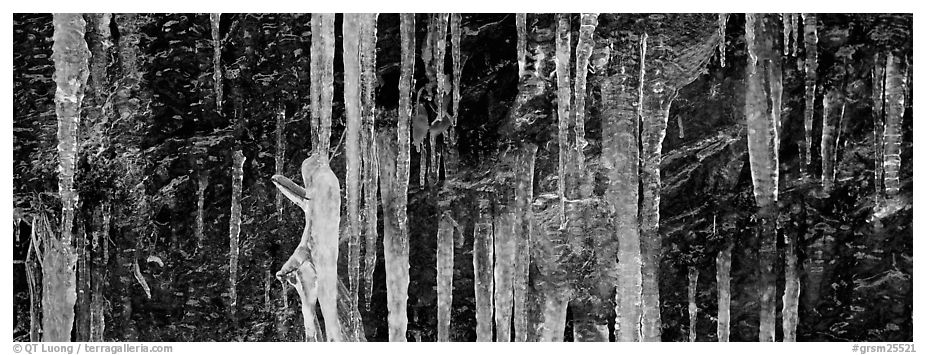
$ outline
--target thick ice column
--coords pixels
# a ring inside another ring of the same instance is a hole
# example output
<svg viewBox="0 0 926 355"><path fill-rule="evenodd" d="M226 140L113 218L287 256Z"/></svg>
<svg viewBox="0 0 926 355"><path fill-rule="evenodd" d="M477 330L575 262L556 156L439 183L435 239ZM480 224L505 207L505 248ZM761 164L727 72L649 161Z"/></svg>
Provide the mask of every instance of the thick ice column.
<svg viewBox="0 0 926 355"><path fill-rule="evenodd" d="M749 158L755 199L759 208L760 264L759 292L760 296L760 322L759 341L774 341L776 304L775 293L775 283L776 277L775 262L777 258L776 231L778 188L778 158L782 86L781 77L780 54L774 50L774 37L778 32L775 28L776 19L769 15L746 14L746 40L750 59L747 62L747 86L745 111L747 124Z"/></svg>

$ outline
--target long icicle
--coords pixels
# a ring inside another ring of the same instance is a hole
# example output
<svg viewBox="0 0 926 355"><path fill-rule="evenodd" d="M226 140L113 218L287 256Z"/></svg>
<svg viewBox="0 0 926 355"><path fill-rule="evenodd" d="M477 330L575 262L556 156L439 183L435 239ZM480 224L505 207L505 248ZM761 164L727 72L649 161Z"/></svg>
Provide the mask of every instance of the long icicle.
<svg viewBox="0 0 926 355"><path fill-rule="evenodd" d="M285 135L286 121L286 113L285 104L280 103L276 117L275 134L275 140L274 173L277 175L283 175L284 173L286 145ZM283 199L282 193L278 190L275 195L275 212L277 215L277 223L282 226L284 218Z"/></svg>
<svg viewBox="0 0 926 355"><path fill-rule="evenodd" d="M558 192L560 200L560 211L561 225L566 226L566 216L565 211L567 162L570 158L571 147L568 137L568 129L570 125L571 103L570 67L570 44L571 40L570 27L570 15L561 13L556 15L557 20L556 41L556 55L555 59L557 82L557 105L559 154L558 155Z"/></svg>
<svg viewBox="0 0 926 355"><path fill-rule="evenodd" d="M598 22L598 13L581 13L579 36L576 48L575 106L573 108L573 115L575 122L575 148L577 171L581 172L585 170L585 162L584 149L587 144L585 137L585 106L587 87L587 79L589 60L595 45L593 36Z"/></svg>
<svg viewBox="0 0 926 355"><path fill-rule="evenodd" d="M531 208L533 200L533 183L535 158L538 146L527 142L520 150L517 165L517 186L515 194L515 247L517 251L515 258L515 266L513 282L514 294L513 304L514 310L513 317L515 341L522 342L528 341L528 300L530 253L529 254L532 230L531 223L533 216Z"/></svg>
<svg viewBox="0 0 926 355"><path fill-rule="evenodd" d="M791 39L793 31L796 31L796 28L792 28L792 24L791 17L794 15L790 13L781 13L781 21L783 25L782 38L782 55L788 55L790 49L789 42Z"/></svg>
<svg viewBox="0 0 926 355"><path fill-rule="evenodd" d="M437 295L438 299L437 304L437 329L439 342L450 342L451 307L452 303L452 286L454 261L453 240L455 228L453 220L448 211L444 212L440 218L438 227L437 238Z"/></svg>
<svg viewBox="0 0 926 355"><path fill-rule="evenodd" d="M322 81L323 72L322 65L322 49L323 45L322 32L322 23L320 14L312 14L310 23L312 36L311 40L310 63L310 116L311 148L314 150L318 149L321 145L318 140L320 136L320 117L319 115L321 103L320 95L321 93L320 85ZM328 149L326 144L325 149Z"/></svg>
<svg viewBox="0 0 926 355"><path fill-rule="evenodd" d="M801 166L802 177L806 179L810 177L812 156L810 151L813 143L813 120L817 75L817 58L818 54L817 47L817 28L816 15L807 13L802 14L804 26L804 46L805 57L804 61L805 81L805 92L804 131L805 135L802 147L803 163Z"/></svg>
<svg viewBox="0 0 926 355"><path fill-rule="evenodd" d="M85 16L88 26L87 34L89 46L91 52L89 84L90 88L93 92L93 99L98 109L91 112L86 116L90 120L92 132L96 132L99 140L99 151L106 151L110 145L105 133L109 117L103 115L101 110L102 104L110 91L108 78L106 72L109 62L110 49L112 45L110 28L112 14L108 13L99 14L89 14ZM109 202L109 198L104 197L100 204L93 208L92 219L92 247L90 275L84 274L84 278L90 276L91 283L89 313L89 328L88 341L102 341L105 328L105 301L103 293L103 286L105 282L105 261L103 261L100 244L102 229L102 214ZM31 299L33 288L31 283L29 289ZM32 266L26 265L27 270Z"/></svg>
<svg viewBox="0 0 926 355"><path fill-rule="evenodd" d="M445 150L444 148L443 160L445 175L445 179L451 180L458 170L459 158L459 153L457 149L457 140L455 127L460 116L459 110L459 106L462 96L460 91L460 87L462 68L461 47L462 23L462 15L458 13L452 13L450 17L451 52L453 71L452 85L445 83L445 86L452 90L452 95L445 93L443 97L451 96L452 100L449 104L452 105L442 114L449 115L450 120L448 128L443 133ZM442 103L446 107L448 102Z"/></svg>
<svg viewBox="0 0 926 355"><path fill-rule="evenodd" d="M798 272L798 260L796 252L797 248L796 245L797 240L794 235L789 232L785 234L786 251L785 256L785 289L782 298L782 320L783 342L796 342L796 331L798 323L798 306L800 291L800 276Z"/></svg>
<svg viewBox="0 0 926 355"><path fill-rule="evenodd" d="M451 201L442 198L438 202L441 213L437 235L437 276L438 310L437 316L438 326L438 341L443 342L451 341L450 334L454 260L454 238L456 223L452 215ZM459 102L461 96L459 90L461 66L461 52L460 48L462 15L454 12L450 17L450 26L453 67L453 85L451 126L444 134L445 153L444 160L445 180L451 180L456 173L458 156L456 145L455 131L452 126L458 116Z"/></svg>
<svg viewBox="0 0 926 355"><path fill-rule="evenodd" d="M884 147L883 154L884 182L886 198L890 200L898 194L900 185L899 177L902 130L901 124L904 108L905 75L902 66L903 58L892 53L888 53L886 57L884 93L885 126L883 136Z"/></svg>
<svg viewBox="0 0 926 355"><path fill-rule="evenodd" d="M346 159L346 181L345 185L347 208L348 268L349 288L352 313L358 306L358 298L360 279L360 240L361 226L359 205L361 200L360 187L360 169L361 165L360 146L361 117L360 88L361 74L360 51L360 35L362 14L350 13L343 16L342 31L343 39L342 46L343 50L344 84L344 101L346 117L345 149Z"/></svg>
<svg viewBox="0 0 926 355"><path fill-rule="evenodd" d="M730 303L731 299L730 284L730 280L731 258L733 243L728 243L718 254L716 258L717 282L717 302L718 306L717 323L717 337L719 342L728 342L730 331Z"/></svg>
<svg viewBox="0 0 926 355"><path fill-rule="evenodd" d="M769 15L746 14L746 38L749 55L745 111L748 131L748 147L754 194L759 210L758 216L760 231L759 289L760 301L760 320L759 341L775 341L775 298L775 261L777 256L776 237L777 204L778 196L778 159L781 99L782 94L780 56L774 49L774 36L779 32L774 30L775 23Z"/></svg>
<svg viewBox="0 0 926 355"><path fill-rule="evenodd" d="M462 14L458 13L452 13L450 19L451 45L451 50L453 70L453 90L452 115L455 125L460 116L459 111L459 106L462 96L460 91L460 87L462 71L461 45L462 27Z"/></svg>
<svg viewBox="0 0 926 355"><path fill-rule="evenodd" d="M243 171L243 165L246 159L240 149L233 153L231 206L229 228L229 294L230 302L229 306L232 314L236 313L237 303L237 275L239 252L239 239L241 227L241 202Z"/></svg>
<svg viewBox="0 0 926 355"><path fill-rule="evenodd" d="M875 194L876 202L879 202L884 193L883 186L883 159L884 105L884 90L885 70L883 58L879 53L874 54L874 65L872 73L872 102L874 133L875 155L876 155L874 177Z"/></svg>
<svg viewBox="0 0 926 355"><path fill-rule="evenodd" d="M203 247L205 236L204 232L205 226L204 217L205 211L205 191L209 183L209 176L207 171L201 171L198 173L197 194L197 209L195 234L197 241L197 250Z"/></svg>
<svg viewBox="0 0 926 355"><path fill-rule="evenodd" d="M29 298L29 313L30 317L29 330L29 342L37 342L41 341L40 335L41 331L41 325L39 321L40 316L39 313L41 308L40 301L41 295L39 291L37 276L39 272L39 266L42 259L37 248L37 242L38 218L33 213L31 224L31 232L29 246L27 250L27 255L25 259L25 269ZM34 260L32 255L36 255Z"/></svg>
<svg viewBox="0 0 926 355"><path fill-rule="evenodd" d="M522 78L525 72L527 49L527 30L526 21L527 13L517 13L516 16L517 41L518 69L519 78Z"/></svg>
<svg viewBox="0 0 926 355"><path fill-rule="evenodd" d="M402 187L401 177L397 178L397 147L394 130L389 129L377 132L377 151L379 158L381 200L384 211L383 217L384 235L383 241L386 277L389 341L394 342L406 342L408 321L407 310L409 275L408 255L409 245L407 230L402 230L401 208L405 207L398 194Z"/></svg>
<svg viewBox="0 0 926 355"><path fill-rule="evenodd" d="M792 13L790 16L790 20L791 24L790 25L792 29L791 36L790 41L791 39L791 55L796 58L798 50L799 31L800 21L801 14L796 13Z"/></svg>
<svg viewBox="0 0 926 355"><path fill-rule="evenodd" d="M618 285L616 305L615 341L632 342L640 340L640 323L642 300L641 248L638 221L639 171L639 117L633 105L639 102L634 77L626 65L622 65L616 76L603 80L601 89L602 101L602 165L609 167L608 172L609 183L605 192L605 198L614 208L614 219L619 246L618 251Z"/></svg>
<svg viewBox="0 0 926 355"><path fill-rule="evenodd" d="M395 206L395 221L398 235L391 236L384 231L384 251L386 267L389 341L406 341L407 321L406 307L409 277L408 270L408 239L407 196L409 176L410 126L411 116L411 91L414 86L415 42L415 14L400 14L401 49L401 68L399 84L400 95L399 103L397 140L395 158L387 154L380 153L380 186L389 186L388 181L394 181L394 191L381 190L382 201L387 201L387 192L396 194L393 198ZM394 166L394 176L388 176L389 170L383 167ZM380 152L392 148L379 144ZM388 216L384 212L384 227Z"/></svg>
<svg viewBox="0 0 926 355"><path fill-rule="evenodd" d="M363 217L365 228L365 243L363 279L365 283L365 309L369 312L373 288L373 278L377 257L377 205L376 198L379 168L375 144L374 128L376 112L375 108L376 68L377 14L365 14L361 29L361 45L362 89L361 103L362 109L361 154L363 158L363 180L364 210Z"/></svg>
<svg viewBox="0 0 926 355"><path fill-rule="evenodd" d="M220 21L221 13L210 13L211 34L213 49L213 82L216 99L216 110L221 114L222 110L223 94L223 83L222 76L221 53L222 51L220 29Z"/></svg>
<svg viewBox="0 0 926 355"><path fill-rule="evenodd" d="M511 319L513 307L513 277L515 257L514 214L510 212L503 212L494 218L493 228L494 238L493 242L495 262L494 273L494 298L496 342L511 342Z"/></svg>
<svg viewBox="0 0 926 355"><path fill-rule="evenodd" d="M317 122L317 146L313 145L313 150L318 150L327 161L328 157L328 148L330 144L332 107L334 83L333 78L334 51L335 43L334 14L314 13L311 20L313 29L312 36L313 50L311 54L313 64L311 68L312 73L313 92L312 97L318 100L313 101L313 111L317 116L313 120L313 127Z"/></svg>
<svg viewBox="0 0 926 355"><path fill-rule="evenodd" d="M694 266L689 266L688 271L688 302L689 324L689 342L695 342L697 338L697 333L696 329L698 313L697 299L697 286L699 274L699 270Z"/></svg>
<svg viewBox="0 0 926 355"><path fill-rule="evenodd" d="M639 216L641 247L642 296L641 341L661 341L662 323L660 309L659 272L662 246L662 236L658 233L660 194L662 187L660 168L662 157L662 144L665 138L669 112L672 103L677 93L675 89L665 90L666 81L660 74L666 64L664 60L660 60L659 49L663 47L663 38L656 37L653 53L649 52L648 42L650 37L645 34L641 36L640 57L640 89L639 93L641 125L641 178L642 192Z"/></svg>
<svg viewBox="0 0 926 355"><path fill-rule="evenodd" d="M448 87L451 83L445 74L446 39L449 13L438 13L432 15L430 29L433 43L432 71L436 81L435 95L436 111L436 118L429 129L430 143L430 161L429 176L431 185L436 186L439 174L439 164L437 160L437 135L441 134L440 129L434 129L438 125L452 125L452 118L447 116L451 113L448 109L450 91ZM449 341L449 334L451 291L453 247L452 238L453 228L447 225L445 221L440 221L438 228L438 273L437 277L438 289L438 333L439 341ZM452 143L453 128L449 128L444 135L444 143ZM442 215L441 219L451 218L446 210ZM445 144L445 152L455 148ZM440 206L441 209L446 209L450 206ZM451 157L455 162L456 156ZM446 328L441 331L441 327Z"/></svg>
<svg viewBox="0 0 926 355"><path fill-rule="evenodd" d="M729 14L727 13L718 13L718 30L720 39L719 42L719 52L720 64L721 68L725 67L726 59L726 30Z"/></svg>
<svg viewBox="0 0 926 355"><path fill-rule="evenodd" d="M58 187L62 205L62 217L58 237L49 238L50 245L46 245L43 266L43 319L44 341L69 341L74 317L74 308L76 297L74 264L76 253L72 246L72 229L79 196L74 189L74 181L77 159L81 106L89 73L89 59L90 53L84 38L86 23L81 14L54 14L53 54L51 58L54 62L56 87L55 102L58 127L58 142L57 149L59 161L58 169L59 175Z"/></svg>
<svg viewBox="0 0 926 355"><path fill-rule="evenodd" d="M448 13L438 13L432 15L433 47L432 70L436 77L435 103L436 105L437 116L432 125L444 121L446 112L445 101L446 84L446 77L444 73L446 48L446 44L448 17ZM429 179L429 183L433 186L437 184L439 172L439 167L437 159L438 152L437 147L437 138L438 132L433 129L429 131L430 143L428 175Z"/></svg>
<svg viewBox="0 0 926 355"><path fill-rule="evenodd" d="M844 111L844 100L843 95L838 89L831 89L825 92L823 106L823 118L821 144L822 182L823 192L828 193L834 188L836 153L836 136L839 119Z"/></svg>
<svg viewBox="0 0 926 355"><path fill-rule="evenodd" d="M487 213L489 201L480 198L478 215L474 230L473 262L474 270L474 284L476 315L476 342L493 342L493 329L492 324L494 279L493 275L494 245L491 220Z"/></svg>

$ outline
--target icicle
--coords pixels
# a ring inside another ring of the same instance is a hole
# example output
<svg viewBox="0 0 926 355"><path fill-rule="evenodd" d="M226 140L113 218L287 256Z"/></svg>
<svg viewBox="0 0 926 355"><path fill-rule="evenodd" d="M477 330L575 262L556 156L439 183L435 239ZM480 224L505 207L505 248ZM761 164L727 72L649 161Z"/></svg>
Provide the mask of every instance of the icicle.
<svg viewBox="0 0 926 355"><path fill-rule="evenodd" d="M296 289L301 301L301 307L303 315L303 323L304 327L305 341L310 342L319 342L324 340L322 339L316 313L315 301L317 296L313 293L316 291L310 286L308 282L304 281L304 277L297 277L296 281L293 285ZM310 269L307 265L306 270Z"/></svg>
<svg viewBox="0 0 926 355"><path fill-rule="evenodd" d="M399 83L399 96L398 129L397 156L395 160L395 198L394 196L396 222L399 235L404 241L401 259L404 263L404 274L392 276L403 278L404 284L400 290L392 291L398 283L387 285L387 291L396 295L392 297L401 309L401 331L395 338L401 337L401 341L405 340L405 325L408 321L405 315L405 301L408 297L408 222L407 209L408 195L410 139L411 107L411 92L415 85L414 79L415 69L415 14L401 14L400 19L400 25L402 52L402 62ZM390 340L394 338L392 334L397 333L390 330ZM380 165L387 164L381 157ZM382 174L379 179L387 179ZM390 329L394 327L390 319ZM395 267L387 267L388 271ZM394 328L399 329L398 323ZM389 314L394 313L391 308Z"/></svg>
<svg viewBox="0 0 926 355"><path fill-rule="evenodd" d="M362 69L362 95L361 99L362 111L361 152L363 160L363 183L364 205L365 242L363 279L365 280L365 308L369 311L373 288L373 274L375 269L377 254L377 209L378 205L376 201L379 169L375 143L374 129L376 113L375 109L376 67L377 14L365 14L361 29L360 58Z"/></svg>
<svg viewBox="0 0 926 355"><path fill-rule="evenodd" d="M764 15L746 14L746 37L749 56L747 71L748 75L745 109L748 133L748 147L754 194L759 209L760 231L760 278L759 282L760 304L760 322L759 341L774 341L775 327L775 261L777 257L776 238L776 223L777 217L776 204L778 197L778 162L781 98L782 88L781 79L780 56L774 52L774 37L775 33L770 16Z"/></svg>
<svg viewBox="0 0 926 355"><path fill-rule="evenodd" d="M899 177L902 131L901 123L904 109L905 76L901 67L903 58L888 53L886 57L884 92L884 111L885 123L883 136L884 148L883 152L884 182L885 192L888 199L894 198L899 193Z"/></svg>
<svg viewBox="0 0 926 355"><path fill-rule="evenodd" d="M474 230L474 240L473 255L475 291L476 321L476 328L477 342L491 342L493 338L492 318L493 312L493 292L494 286L493 271L494 249L493 251L494 240L491 223L486 222L488 218L483 211L488 209L488 200L479 200L480 212Z"/></svg>
<svg viewBox="0 0 926 355"><path fill-rule="evenodd" d="M313 145L312 149L321 152L326 160L328 159L327 149L330 144L332 104L334 84L333 75L334 49L335 45L334 14L313 13L312 18L312 50L311 54L312 64L311 68L312 96L313 127L317 127L317 139L313 140L313 143L317 142L317 146Z"/></svg>
<svg viewBox="0 0 926 355"><path fill-rule="evenodd" d="M220 34L220 13L210 13L211 33L213 48L213 81L216 98L216 110L221 114L222 110L223 94L222 65L221 67L221 54L222 50Z"/></svg>
<svg viewBox="0 0 926 355"><path fill-rule="evenodd" d="M348 290L338 279L337 272L338 244L341 200L339 182L330 167L322 152L316 151L302 162L301 169L305 189L282 175L273 175L272 182L289 199L303 210L307 219L299 245L281 269L276 273L276 277L291 279L295 276L296 282L289 282L297 286L303 306L303 316L307 332L307 337L311 339L311 330L317 328L310 320L314 319L316 296L324 317L328 341L361 340L362 336L353 336L363 333L355 328L360 325L355 321Z"/></svg>
<svg viewBox="0 0 926 355"><path fill-rule="evenodd" d="M447 92L447 77L444 73L446 49L447 45L446 43L448 19L448 14L445 13L435 14L434 19L435 23L434 27L435 31L434 35L436 36L433 61L434 71L437 74L436 79L436 99L438 120L444 119L443 115L449 113L445 106L445 95Z"/></svg>
<svg viewBox="0 0 926 355"><path fill-rule="evenodd" d="M615 337L616 341L631 342L640 340L641 299L642 287L640 236L638 226L639 154L638 143L639 118L634 106L638 99L633 85L629 81L631 76L622 65L619 75L604 80L601 85L602 113L602 165L607 168L607 174L609 181L604 197L614 209L613 215L615 230L618 240L618 289L616 295L616 306Z"/></svg>
<svg viewBox="0 0 926 355"><path fill-rule="evenodd" d="M69 246L73 237L71 232L79 195L73 190L77 153L81 106L89 73L89 50L84 39L85 22L80 14L55 14L53 23L55 27L52 59L55 65L56 92L55 96L56 114L58 118L58 156L59 188L62 204L61 243Z"/></svg>
<svg viewBox="0 0 926 355"><path fill-rule="evenodd" d="M39 226L37 223L37 218L33 213L31 224L31 232L29 245L25 261L25 271L27 280L29 299L29 316L30 314L29 339L30 342L37 342L41 341L40 337L41 327L38 314L40 305L37 275L39 271L39 266L35 259L41 262L42 258L38 254L37 240L36 236ZM33 255L37 256L33 260Z"/></svg>
<svg viewBox="0 0 926 355"><path fill-rule="evenodd" d="M346 170L347 234L349 250L348 255L348 272L352 309L357 306L360 279L360 240L361 226L359 205L360 201L360 167L361 163L360 148L361 115L360 98L361 94L360 85L360 37L362 14L344 14L342 31L343 37L344 96L346 119L345 147L346 159Z"/></svg>
<svg viewBox="0 0 926 355"><path fill-rule="evenodd" d="M103 215L103 220L102 224L103 228L102 235L104 239L103 246L103 264L107 266L110 258L109 251L109 243L105 241L107 241L110 234L111 216L111 203L108 199L104 204Z"/></svg>
<svg viewBox="0 0 926 355"><path fill-rule="evenodd" d="M883 59L880 55L876 53L873 60L874 64L872 75L872 102L873 117L875 152L875 170L874 174L875 178L875 195L876 201L880 201L880 199L883 195L883 152L884 146L883 142L884 124L884 91L885 69Z"/></svg>
<svg viewBox="0 0 926 355"><path fill-rule="evenodd" d="M462 14L455 13L450 16L450 24L453 72L453 114L454 124L456 124L456 120L460 117L459 106L461 99L460 85L462 72L461 46L462 24Z"/></svg>
<svg viewBox="0 0 926 355"><path fill-rule="evenodd" d="M319 141L321 124L319 115L321 102L320 95L321 94L319 86L323 75L322 64L322 54L321 15L312 14L310 24L311 28L310 73L310 115L311 149L316 150L321 145Z"/></svg>
<svg viewBox="0 0 926 355"><path fill-rule="evenodd" d="M781 13L781 20L783 25L782 40L782 55L788 55L790 47L789 45L789 41L792 35L792 30L797 30L792 28L792 23L791 18L793 15L789 13Z"/></svg>
<svg viewBox="0 0 926 355"><path fill-rule="evenodd" d="M449 127L443 134L444 138L444 153L445 155L443 160L446 179L450 179L455 175L458 168L458 155L456 139L456 133L453 127L457 124L457 120L460 115L459 110L459 104L461 99L460 84L461 80L462 64L461 55L462 15L458 13L450 14L450 25L453 71L452 85L448 86L452 91L452 107L444 112L446 118L450 118ZM445 101L444 106L448 105ZM449 96L445 92L445 96Z"/></svg>
<svg viewBox="0 0 926 355"><path fill-rule="evenodd" d="M561 14L556 15L558 21L556 33L556 56L555 60L557 80L557 105L559 154L558 169L558 193L560 198L561 216L561 224L566 225L565 209L567 170L567 162L570 158L571 146L568 139L568 129L570 125L571 99L570 86L570 45L571 39L569 14Z"/></svg>
<svg viewBox="0 0 926 355"><path fill-rule="evenodd" d="M581 21L578 41L576 47L576 56L575 105L573 108L573 115L575 122L575 131L576 139L575 148L577 171L584 171L585 167L585 162L584 149L587 144L585 137L585 105L587 89L587 77L589 61L592 51L595 45L593 36L598 22L598 13L583 13L581 16Z"/></svg>
<svg viewBox="0 0 926 355"><path fill-rule="evenodd" d="M697 338L697 333L696 329L698 312L697 299L696 301L697 293L697 285L699 274L699 270L693 266L689 266L688 271L688 302L689 324L689 342L695 342Z"/></svg>
<svg viewBox="0 0 926 355"><path fill-rule="evenodd" d="M525 251L529 251L532 231L531 224L533 217L532 213L534 165L538 147L534 144L526 143L520 150L516 174L518 180L515 195L515 248L516 252L515 259L515 267L513 281L514 295L513 304L514 310L513 317L515 341L522 342L528 341L528 296L528 286L530 258L530 253Z"/></svg>
<svg viewBox="0 0 926 355"><path fill-rule="evenodd" d="M813 118L815 102L815 96L817 76L817 41L816 14L802 14L804 25L804 35L805 57L804 61L805 81L805 101L804 124L805 139L803 143L802 150L804 161L802 165L802 177L809 178L810 174L812 157L810 152L813 141L812 133L813 127Z"/></svg>
<svg viewBox="0 0 926 355"><path fill-rule="evenodd" d="M516 13L517 44L518 66L519 79L523 76L525 72L527 49L527 30L526 21L527 13Z"/></svg>
<svg viewBox="0 0 926 355"><path fill-rule="evenodd" d="M274 160L274 173L278 175L282 175L284 170L285 162L286 142L285 138L286 118L285 105L281 103L278 110L276 117L275 135L276 145ZM275 210L277 214L278 223L282 225L284 213L282 195L278 190L275 195Z"/></svg>
<svg viewBox="0 0 926 355"><path fill-rule="evenodd" d="M69 341L74 317L74 307L76 299L74 261L77 257L72 246L72 228L74 224L75 210L78 206L78 195L74 188L74 179L77 161L81 106L89 73L89 59L90 53L84 38L86 23L81 14L54 14L53 19L54 28L53 43L54 79L56 83L55 103L58 126L58 186L62 207L61 228L57 237L49 238L50 245L46 245L43 267L43 302L43 319L44 341Z"/></svg>
<svg viewBox="0 0 926 355"><path fill-rule="evenodd" d="M718 13L718 28L720 40L719 43L719 51L720 65L722 68L725 67L726 57L726 32L727 22L729 17L729 13Z"/></svg>
<svg viewBox="0 0 926 355"><path fill-rule="evenodd" d="M239 251L239 238L241 226L241 202L243 171L243 166L245 158L241 150L236 150L233 154L232 181L231 212L230 210L229 235L229 295L230 301L229 306L232 314L236 313L237 299L237 275Z"/></svg>
<svg viewBox="0 0 926 355"><path fill-rule="evenodd" d="M799 28L800 14L794 13L790 15L790 20L791 24L790 25L792 30L791 35L791 42L792 46L791 51L791 55L796 58L798 50Z"/></svg>
<svg viewBox="0 0 926 355"><path fill-rule="evenodd" d="M729 242L726 247L719 252L716 258L717 282L717 302L718 306L717 325L717 336L719 342L728 342L730 331L730 302L731 300L730 283L731 256L733 244Z"/></svg>
<svg viewBox="0 0 926 355"><path fill-rule="evenodd" d="M277 188L289 199L303 210L306 216L306 223L298 246L291 257L277 273L277 277L286 277L295 271L298 281L306 288L305 293L301 295L303 304L309 304L314 313L314 291L317 290L317 298L324 316L328 341L343 341L345 336L350 337L352 333L343 333L337 304L346 302L348 306L342 308L350 320L350 302L347 292L341 291L337 274L337 264L339 245L338 240L339 234L341 197L338 179L331 169L323 151L315 151L300 164L305 189L283 176L275 175L272 179ZM304 319L308 315L304 307ZM345 324L349 329L351 324Z"/></svg>
<svg viewBox="0 0 926 355"><path fill-rule="evenodd" d="M203 243L205 239L204 230L204 200L205 190L208 186L209 180L208 172L200 171L199 173L197 189L197 206L196 225L195 234L197 242L197 250L203 247Z"/></svg>
<svg viewBox="0 0 926 355"><path fill-rule="evenodd" d="M449 214L445 212L441 217L439 222L437 236L437 283L438 305L437 320L438 342L446 342L450 341L451 307L452 302L454 254L453 245L454 223Z"/></svg>
<svg viewBox="0 0 926 355"><path fill-rule="evenodd" d="M429 182L432 184L437 184L439 166L437 162L437 136L440 132L432 127L438 123L450 118L444 116L448 113L445 104L445 93L447 89L446 77L444 71L448 17L447 13L432 14L431 22L432 21L431 29L434 40L432 50L433 50L432 67L431 71L435 74L436 86L435 94L436 112L436 117L429 131L429 149L430 157L428 169Z"/></svg>
<svg viewBox="0 0 926 355"><path fill-rule="evenodd" d="M403 172L396 171L403 162L397 162L396 148L401 150L408 149L408 144L396 147L395 132L390 129L377 133L377 151L379 156L381 201L384 211L383 215L384 235L383 239L386 277L389 341L396 342L406 342L408 320L407 311L409 276L409 241L407 231L406 201L407 176L399 176ZM412 14L402 14L402 30L403 52L415 48L410 46L405 35L413 33ZM407 134L400 133L399 136L407 139ZM403 61L408 57L403 56Z"/></svg>
<svg viewBox="0 0 926 355"><path fill-rule="evenodd" d="M678 138L680 139L684 139L685 137L683 120L681 115L680 115L676 117L677 121L678 133Z"/></svg>
<svg viewBox="0 0 926 355"><path fill-rule="evenodd" d="M904 100L905 104L904 108L912 108L913 88L913 82L912 55L906 55L904 63L905 67L904 84L905 88L904 95Z"/></svg>
<svg viewBox="0 0 926 355"><path fill-rule="evenodd" d="M278 279L281 285L281 289L283 290L282 294L283 304L283 310L288 309L289 305L287 288L286 286L286 282L284 279L280 278Z"/></svg>
<svg viewBox="0 0 926 355"><path fill-rule="evenodd" d="M269 262L265 261L263 267L265 271L264 280L264 310L269 313L272 309L271 302L271 286L273 282L273 278Z"/></svg>
<svg viewBox="0 0 926 355"><path fill-rule="evenodd" d="M95 154L90 154L87 158L92 166L100 153L106 150L108 138L106 132L110 126L108 116L101 111L111 91L106 71L109 63L108 49L112 46L110 28L111 14L84 14L87 26L86 37L89 51L88 70L88 87L83 90L88 91L91 102L90 107L86 115L89 140L83 144L94 146ZM78 257L77 262L77 305L75 325L76 341L88 341L95 338L101 339L99 332L104 326L102 296L103 266L99 263L100 256L98 252L100 231L99 222L101 205L97 205L93 210L93 217L91 226L92 242L87 239L87 233L82 231L82 224L77 223L79 234L76 243ZM18 230L19 217L14 224ZM16 232L17 242L20 236ZM92 243L92 249L87 247Z"/></svg>
<svg viewBox="0 0 926 355"><path fill-rule="evenodd" d="M414 85L415 49L415 21L414 14L401 14L400 18L401 46L401 68L399 86L400 93L397 125L398 131L396 172L397 186L396 194L399 230L407 231L406 207L410 166L410 143L411 99L411 92Z"/></svg>
<svg viewBox="0 0 926 355"><path fill-rule="evenodd" d="M785 233L786 252L785 255L785 289L782 298L782 319L783 341L788 342L792 342L796 341L796 330L798 323L798 306L800 291L800 275L797 267L796 242L795 236L790 233Z"/></svg>
<svg viewBox="0 0 926 355"><path fill-rule="evenodd" d="M839 121L844 111L844 99L841 93L835 89L830 89L825 93L823 105L824 107L821 144L822 180L823 191L827 193L831 192L833 187L835 177L836 147L835 136Z"/></svg>
<svg viewBox="0 0 926 355"><path fill-rule="evenodd" d="M509 342L511 338L511 321L513 302L513 277L515 257L515 248L514 229L515 225L514 214L509 212L505 212L495 217L494 226L494 257L495 261L494 274L494 289L496 342Z"/></svg>
<svg viewBox="0 0 926 355"><path fill-rule="evenodd" d="M419 155L419 187L423 188L425 187L427 170L428 166L427 164L426 149L422 148Z"/></svg>
<svg viewBox="0 0 926 355"><path fill-rule="evenodd" d="M388 186L383 180L394 180L394 195L393 200L398 234L395 243L386 244L389 235L384 232L384 245L387 267L387 291L389 295L389 309L390 341L404 341L407 324L406 308L408 281L408 236L407 199L409 178L410 152L411 91L414 86L415 48L415 14L400 14L401 49L401 68L399 84L400 95L399 99L397 143L393 145L398 151L391 162L383 158L384 154L380 154L380 166L394 166L394 178L381 173L380 177L381 181L380 186ZM388 201L385 188L380 190L383 201ZM380 150L386 150L385 146L379 144ZM384 227L387 216L384 209ZM381 168L381 172L389 172Z"/></svg>
<svg viewBox="0 0 926 355"><path fill-rule="evenodd" d="M641 131L641 182L643 186L640 211L640 224L642 288L642 316L641 327L642 341L660 341L662 328L658 282L659 278L659 257L662 247L662 239L658 231L659 225L659 210L661 185L660 170L662 151L661 147L665 138L669 112L676 93L660 75L666 63L655 54L654 61L650 64L647 43L649 38L645 33L641 39L639 101L640 116L642 120ZM656 49L663 45L662 40L657 38Z"/></svg>
<svg viewBox="0 0 926 355"><path fill-rule="evenodd" d="M90 265L88 245L88 240L83 223L77 223L75 232L76 236L75 244L77 257L77 278L76 293L77 297L76 301L74 333L75 337L78 341L86 341L89 339L90 327L90 281L92 277L90 274Z"/></svg>

